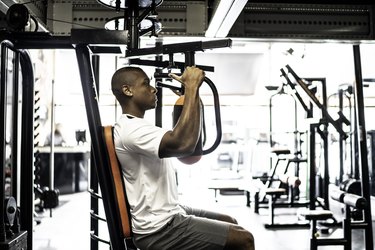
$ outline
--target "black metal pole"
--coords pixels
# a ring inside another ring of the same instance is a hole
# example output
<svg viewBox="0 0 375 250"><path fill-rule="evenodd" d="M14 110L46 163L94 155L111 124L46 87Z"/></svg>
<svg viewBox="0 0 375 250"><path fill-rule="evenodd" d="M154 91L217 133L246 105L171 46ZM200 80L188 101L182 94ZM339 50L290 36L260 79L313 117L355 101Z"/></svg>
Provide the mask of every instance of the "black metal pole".
<svg viewBox="0 0 375 250"><path fill-rule="evenodd" d="M138 24L139 24L138 20L139 16L139 5L138 1L128 1L127 4L128 5L126 11L127 13L125 17L126 22L126 28L128 31L128 48L129 50L138 49L139 47L139 29Z"/></svg>
<svg viewBox="0 0 375 250"><path fill-rule="evenodd" d="M104 165L109 163L108 157L105 153L106 149L100 116L99 108L97 100L97 95L90 60L90 54L87 45L79 44L76 47L76 53L81 80L83 93L85 104L92 145L92 150L94 158L96 169L98 172L98 177L103 197L103 204L105 211L110 239L112 249L116 250L119 249L126 249L124 241L120 234L121 230L120 220L115 219L120 217L117 210L114 206L116 199L111 173Z"/></svg>
<svg viewBox="0 0 375 250"><path fill-rule="evenodd" d="M323 136L322 134L323 143L324 151L323 149L324 159L324 166L323 193L324 204L326 209L329 209L329 186L330 182L329 165L329 155L328 134L328 126L329 124L327 119L326 119L328 114L327 109L327 96L326 83L325 79L321 79L320 81L322 86L322 102L323 110L322 108L323 125ZM343 136L340 133L339 136ZM336 126L340 126L339 124Z"/></svg>
<svg viewBox="0 0 375 250"><path fill-rule="evenodd" d="M339 139L339 152L340 156L339 161L339 175L338 182L340 183L343 181L344 169L345 154L344 149L345 140L340 134ZM343 99L344 91L341 89L340 88L338 92L339 102L339 111L342 112L343 112ZM343 124L341 123L339 125L343 130Z"/></svg>
<svg viewBox="0 0 375 250"><path fill-rule="evenodd" d="M18 171L18 143L19 137L18 139L19 131L18 127L19 121L19 92L19 67L20 57L18 52L14 52L13 75L13 81L12 116L12 146L11 150L12 162L12 195L18 200L16 196L18 192L18 177L17 179Z"/></svg>
<svg viewBox="0 0 375 250"><path fill-rule="evenodd" d="M273 105L272 101L276 94L273 94L269 99L269 145L272 150L273 144L273 115L272 111L273 109ZM273 159L271 155L269 158L270 159L269 164L270 164L269 169L270 170L272 169L273 165Z"/></svg>
<svg viewBox="0 0 375 250"><path fill-rule="evenodd" d="M1 58L0 85L1 83L0 90L0 105L1 113L3 114L0 118L0 151L1 167L0 188L1 192L0 203L0 241L3 242L6 240L5 227L4 216L5 186L5 177L6 155L6 133L7 95L7 83L6 74L7 70L6 68L8 56L6 44L2 43L1 46Z"/></svg>
<svg viewBox="0 0 375 250"><path fill-rule="evenodd" d="M29 55L25 50L20 50L20 61L22 73L22 117L21 140L21 176L20 183L22 183L22 187L20 191L21 207L21 230L27 230L27 249L32 250L33 244L34 203L34 77L33 66Z"/></svg>
<svg viewBox="0 0 375 250"><path fill-rule="evenodd" d="M163 87L159 86L156 86L157 91L156 95L157 95L158 102L155 111L155 125L159 127L162 127L162 118L163 112L162 114L163 108ZM162 60L162 56L156 56L156 61L161 62ZM155 69L156 73L162 73L162 69L161 68L157 68ZM158 82L162 80L161 78L155 78L155 82Z"/></svg>
<svg viewBox="0 0 375 250"><path fill-rule="evenodd" d="M310 204L309 205L311 210L315 210L316 206L315 207L316 195L316 158L315 160L316 154L315 149L316 137L315 139L316 131L316 124L310 124L309 130L308 155L309 177L310 178L309 185L310 185L309 190L309 200Z"/></svg>
<svg viewBox="0 0 375 250"><path fill-rule="evenodd" d="M98 195L99 191L99 186L97 173L96 168L94 161L90 161L90 190ZM95 80L95 84L97 91L98 97L99 99L99 73L100 57L97 55L93 55L92 58L93 72ZM91 194L90 201L90 208L95 214L99 214L99 202L98 198L92 195ZM99 224L97 219L92 217L90 217L90 229L94 234L95 235L99 235ZM90 238L90 249L93 250L98 250L99 246L99 242L96 240L92 238ZM91 151L90 156L91 154L91 159L94 159L93 153Z"/></svg>
<svg viewBox="0 0 375 250"><path fill-rule="evenodd" d="M364 211L364 218L367 225L365 232L365 236L366 250L373 250L372 218L371 213L371 202L369 179L368 157L367 154L367 140L365 122L365 112L363 90L361 63L360 50L359 45L354 45L353 48L354 59L355 75L355 83L356 107L358 119L357 122L359 146L359 157L361 165L360 169L361 172L362 195L368 202L368 207Z"/></svg>

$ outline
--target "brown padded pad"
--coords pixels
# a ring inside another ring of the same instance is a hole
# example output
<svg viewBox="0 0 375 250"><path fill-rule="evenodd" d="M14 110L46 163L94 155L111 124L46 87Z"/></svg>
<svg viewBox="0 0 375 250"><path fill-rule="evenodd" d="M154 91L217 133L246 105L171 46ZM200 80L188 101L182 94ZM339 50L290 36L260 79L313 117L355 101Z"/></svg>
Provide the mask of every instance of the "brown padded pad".
<svg viewBox="0 0 375 250"><path fill-rule="evenodd" d="M110 165L113 177L115 189L117 200L117 205L119 210L122 228L123 234L125 238L131 237L131 224L129 218L130 218L127 206L126 196L124 186L123 179L116 153L114 145L113 138L112 126L104 126L104 133L105 141L110 161Z"/></svg>

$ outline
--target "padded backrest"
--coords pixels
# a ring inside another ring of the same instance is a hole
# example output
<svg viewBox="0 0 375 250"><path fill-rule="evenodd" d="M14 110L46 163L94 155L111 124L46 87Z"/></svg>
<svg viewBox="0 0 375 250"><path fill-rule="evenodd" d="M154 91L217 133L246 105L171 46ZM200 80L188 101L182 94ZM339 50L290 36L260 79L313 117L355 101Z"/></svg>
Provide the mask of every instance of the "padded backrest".
<svg viewBox="0 0 375 250"><path fill-rule="evenodd" d="M108 154L110 161L110 168L112 173L113 179L117 200L117 206L119 211L122 228L122 231L124 238L128 238L132 236L130 214L128 200L127 202L125 187L123 179L122 172L115 150L113 138L113 126L103 126L105 141Z"/></svg>

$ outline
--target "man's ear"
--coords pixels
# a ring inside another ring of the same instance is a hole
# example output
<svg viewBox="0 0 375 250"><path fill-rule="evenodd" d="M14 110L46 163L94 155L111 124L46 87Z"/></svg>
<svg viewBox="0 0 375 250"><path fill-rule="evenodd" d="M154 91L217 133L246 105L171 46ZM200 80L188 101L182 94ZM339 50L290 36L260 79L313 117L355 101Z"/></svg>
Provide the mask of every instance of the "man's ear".
<svg viewBox="0 0 375 250"><path fill-rule="evenodd" d="M129 86L127 85L123 85L122 87L122 91L124 95L128 96L132 96L133 94Z"/></svg>

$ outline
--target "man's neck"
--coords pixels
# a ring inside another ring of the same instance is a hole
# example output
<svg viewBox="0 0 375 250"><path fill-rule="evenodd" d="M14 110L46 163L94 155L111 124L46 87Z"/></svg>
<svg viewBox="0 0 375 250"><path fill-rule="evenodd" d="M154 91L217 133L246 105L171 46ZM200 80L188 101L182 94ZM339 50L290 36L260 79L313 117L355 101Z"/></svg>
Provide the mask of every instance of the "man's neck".
<svg viewBox="0 0 375 250"><path fill-rule="evenodd" d="M123 109L123 112L122 113L126 115L132 116L133 117L144 118L144 116L145 112L139 112L138 110L138 112L134 110Z"/></svg>

